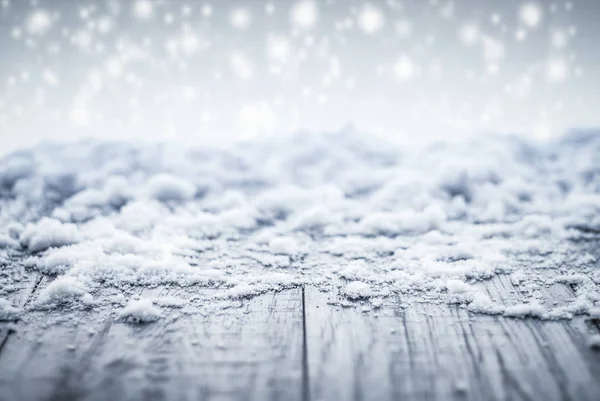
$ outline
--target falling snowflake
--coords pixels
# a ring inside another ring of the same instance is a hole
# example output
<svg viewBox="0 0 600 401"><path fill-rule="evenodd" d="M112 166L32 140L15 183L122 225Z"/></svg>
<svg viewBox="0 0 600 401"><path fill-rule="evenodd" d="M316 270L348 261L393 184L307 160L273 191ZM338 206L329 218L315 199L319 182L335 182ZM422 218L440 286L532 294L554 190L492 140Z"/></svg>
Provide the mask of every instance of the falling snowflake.
<svg viewBox="0 0 600 401"><path fill-rule="evenodd" d="M290 53L290 44L288 40L284 37L280 36L272 36L267 39L267 56L273 60L284 61L289 57Z"/></svg>
<svg viewBox="0 0 600 401"><path fill-rule="evenodd" d="M525 29L521 28L519 28L515 33L515 40L519 42L521 42L525 40L527 36L527 32Z"/></svg>
<svg viewBox="0 0 600 401"><path fill-rule="evenodd" d="M459 38L463 44L468 45L466 46L471 46L475 44L479 41L481 35L480 30L477 24L473 23L468 23L460 28L459 33Z"/></svg>
<svg viewBox="0 0 600 401"><path fill-rule="evenodd" d="M198 51L201 45L199 37L194 32L188 31L183 33L180 40L180 45L183 52L187 55L191 55Z"/></svg>
<svg viewBox="0 0 600 401"><path fill-rule="evenodd" d="M542 10L540 6L536 3L526 3L520 8L519 13L519 17L522 23L524 23L527 27L532 28L536 28L540 23L542 19Z"/></svg>
<svg viewBox="0 0 600 401"><path fill-rule="evenodd" d="M141 20L147 20L153 17L154 11L154 7L153 3L149 0L137 0L133 6L133 13L135 17Z"/></svg>
<svg viewBox="0 0 600 401"><path fill-rule="evenodd" d="M358 25L363 32L367 34L373 34L379 31L383 27L384 23L384 17L382 12L377 8L369 4L363 6L358 15L357 21Z"/></svg>
<svg viewBox="0 0 600 401"><path fill-rule="evenodd" d="M569 74L569 66L566 60L562 58L555 58L548 61L546 65L546 76L549 82L554 83L559 83L564 81L568 78Z"/></svg>
<svg viewBox="0 0 600 401"><path fill-rule="evenodd" d="M48 31L52 26L53 21L51 16L49 12L45 10L40 9L32 12L27 19L26 23L26 27L27 31L31 34L38 35L42 35Z"/></svg>
<svg viewBox="0 0 600 401"><path fill-rule="evenodd" d="M291 18L292 24L296 27L300 29L309 29L313 27L316 23L318 19L318 10L317 6L315 2L311 0L302 0L295 3L291 11Z"/></svg>
<svg viewBox="0 0 600 401"><path fill-rule="evenodd" d="M233 11L230 16L230 22L233 27L237 29L242 30L246 29L250 25L251 19L250 14L248 10L243 8L240 8Z"/></svg>
<svg viewBox="0 0 600 401"><path fill-rule="evenodd" d="M397 80L401 82L405 82L410 80L416 75L417 69L415 64L409 56L403 55L397 59L393 66L393 73Z"/></svg>

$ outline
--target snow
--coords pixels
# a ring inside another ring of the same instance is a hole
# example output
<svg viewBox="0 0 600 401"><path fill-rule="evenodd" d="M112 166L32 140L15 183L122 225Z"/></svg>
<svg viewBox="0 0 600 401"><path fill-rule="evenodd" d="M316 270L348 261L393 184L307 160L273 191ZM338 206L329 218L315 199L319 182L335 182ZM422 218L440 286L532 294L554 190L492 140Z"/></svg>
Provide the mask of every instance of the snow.
<svg viewBox="0 0 600 401"><path fill-rule="evenodd" d="M350 283L344 288L343 292L345 296L349 299L354 300L368 298L373 295L373 291L369 285L369 284L359 281L355 281Z"/></svg>
<svg viewBox="0 0 600 401"><path fill-rule="evenodd" d="M12 305L8 300L0 298L0 322L5 321L10 321L17 320L21 313L20 309Z"/></svg>
<svg viewBox="0 0 600 401"><path fill-rule="evenodd" d="M545 308L539 302L535 302L535 301L527 304L523 304L515 305L507 307L504 311L504 315L510 317L523 317L530 316L542 318L547 312Z"/></svg>
<svg viewBox="0 0 600 401"><path fill-rule="evenodd" d="M162 310L154 305L152 299L145 299L134 300L130 301L119 313L119 319L131 323L145 323L157 321L163 317Z"/></svg>
<svg viewBox="0 0 600 401"><path fill-rule="evenodd" d="M287 254L292 255L298 253L299 249L299 246L296 241L292 238L284 237L276 237L269 242L269 246L272 252L276 254Z"/></svg>
<svg viewBox="0 0 600 401"><path fill-rule="evenodd" d="M463 281L461 280L454 279L450 279L446 281L445 285L449 293L457 294L470 292L471 290L471 286Z"/></svg>
<svg viewBox="0 0 600 401"><path fill-rule="evenodd" d="M64 224L57 220L49 218L43 218L35 224L28 224L20 237L20 243L31 251L36 252L45 250L51 247L57 247L74 244L79 240L80 234L76 225L70 224Z"/></svg>
<svg viewBox="0 0 600 401"><path fill-rule="evenodd" d="M36 301L36 305L40 307L50 307L58 305L70 304L77 301L81 301L87 304L92 301L91 295L88 293L85 285L73 277L63 276L65 277L60 277L53 281L45 288L41 291Z"/></svg>
<svg viewBox="0 0 600 401"><path fill-rule="evenodd" d="M149 179L148 184L147 183L149 196L160 201L185 201L190 200L194 196L196 189L193 184L183 179L167 174L160 174Z"/></svg>
<svg viewBox="0 0 600 401"><path fill-rule="evenodd" d="M33 309L117 307L132 296L132 288L181 287L197 293L196 300L156 297L132 309L131 320L141 319L134 311L160 307L190 309L232 307L260 294L309 285L366 308L377 307L387 297L401 298L404 303L427 301L452 303L473 313L500 314L517 318L563 319L579 315L598 316L600 306L598 253L586 244L595 242L600 228L597 171L600 136L590 133L574 134L553 142L539 143L492 135L453 144L440 144L419 150L396 147L352 131L322 135L300 134L295 136L255 140L218 149L184 147L175 143L86 142L66 144L44 144L0 160L0 263L42 273L41 293L32 305ZM508 306L484 292L481 283L505 274L519 292ZM543 289L558 284L576 287L576 298L559 304L542 298ZM1 276L2 297L15 285L8 276Z"/></svg>
<svg viewBox="0 0 600 401"><path fill-rule="evenodd" d="M479 292L474 295L472 300L468 306L468 310L474 312L478 313L491 314L502 314L505 308L501 305L495 303L486 295Z"/></svg>

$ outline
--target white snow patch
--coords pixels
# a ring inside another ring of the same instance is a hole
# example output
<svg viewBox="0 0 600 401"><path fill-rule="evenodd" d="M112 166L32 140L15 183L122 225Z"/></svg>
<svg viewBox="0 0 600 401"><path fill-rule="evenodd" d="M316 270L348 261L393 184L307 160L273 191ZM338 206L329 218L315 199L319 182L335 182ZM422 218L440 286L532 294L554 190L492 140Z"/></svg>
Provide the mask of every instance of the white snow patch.
<svg viewBox="0 0 600 401"><path fill-rule="evenodd" d="M576 135L546 144L529 143L514 138L489 136L462 143L442 144L419 151L404 150L350 133L326 135L260 139L219 149L193 149L172 145L87 143L41 146L0 160L0 260L3 264L59 276L44 289L35 305L81 307L122 305L131 286L197 286L208 290L210 300L200 308L227 308L263 293L308 285L342 296L341 303L368 298L367 310L389 295L411 300L458 303L473 312L555 319L584 314L596 316L600 299L597 251L584 245L596 240L600 227L600 208L596 170L600 136ZM503 273L519 288L523 303L505 308L480 291L481 283ZM557 282L577 285L577 299L542 307L535 302L540 290ZM172 308L179 303L156 299L154 304ZM14 284L2 278L4 294L12 291ZM24 260L15 266L14 254L24 252Z"/></svg>
<svg viewBox="0 0 600 401"><path fill-rule="evenodd" d="M453 279L448 279L445 284L446 288L448 291L448 293L455 294L459 294L466 293L472 291L472 287L468 284L461 280Z"/></svg>
<svg viewBox="0 0 600 401"><path fill-rule="evenodd" d="M534 302L515 305L510 306L505 308L504 312L504 316L513 317L524 317L531 316L535 317L542 318L547 314L546 308L538 302L534 301Z"/></svg>
<svg viewBox="0 0 600 401"><path fill-rule="evenodd" d="M488 314L502 314L504 311L504 306L495 303L486 295L480 292L474 294L473 299L468 306L468 310L472 312Z"/></svg>
<svg viewBox="0 0 600 401"><path fill-rule="evenodd" d="M37 224L28 224L20 237L20 244L34 252L42 251L51 247L59 247L73 244L79 241L80 237L79 231L76 225L72 224L66 224L54 219L48 218L42 218Z"/></svg>
<svg viewBox="0 0 600 401"><path fill-rule="evenodd" d="M355 300L367 298L373 296L374 292L369 284L359 281L355 281L346 285L343 291L343 293L348 299Z"/></svg>
<svg viewBox="0 0 600 401"><path fill-rule="evenodd" d="M21 314L21 310L11 304L8 300L0 298L0 321L10 321L17 320Z"/></svg>
<svg viewBox="0 0 600 401"><path fill-rule="evenodd" d="M131 323L144 323L156 321L163 317L162 311L154 305L152 300L144 298L145 299L134 300L130 301L119 313L119 319Z"/></svg>
<svg viewBox="0 0 600 401"><path fill-rule="evenodd" d="M53 281L41 291L36 301L36 305L41 307L68 304L77 301L82 301L89 304L91 300L91 294L89 294L85 285L73 277L63 276Z"/></svg>

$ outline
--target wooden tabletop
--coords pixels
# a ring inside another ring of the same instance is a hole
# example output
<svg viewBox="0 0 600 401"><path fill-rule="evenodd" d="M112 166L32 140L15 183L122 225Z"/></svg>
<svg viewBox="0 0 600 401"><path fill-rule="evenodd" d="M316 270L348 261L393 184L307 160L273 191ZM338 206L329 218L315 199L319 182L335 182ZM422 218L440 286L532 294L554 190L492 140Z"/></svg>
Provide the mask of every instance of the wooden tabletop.
<svg viewBox="0 0 600 401"><path fill-rule="evenodd" d="M591 348L587 342L591 335L600 333L600 322L581 316L569 320L547 321L475 314L457 305L416 302L412 297L388 299L382 307L374 309L358 302L352 306L340 306L337 295L323 293L313 286L265 294L243 301L238 307L206 313L186 314L177 308L165 309L166 315L155 323L134 324L117 321L112 308L72 309L27 312L21 321L0 323L0 400L335 400L600 400L600 352ZM25 308L52 279L31 271L21 271L17 290L11 293L11 303ZM519 292L506 276L500 275L482 284L491 298L509 305L519 301ZM140 296L175 295L183 300L209 290L199 288L157 287L132 289ZM573 287L558 283L546 290L547 302L567 302L573 298ZM3 266L4 275L10 270L9 266Z"/></svg>

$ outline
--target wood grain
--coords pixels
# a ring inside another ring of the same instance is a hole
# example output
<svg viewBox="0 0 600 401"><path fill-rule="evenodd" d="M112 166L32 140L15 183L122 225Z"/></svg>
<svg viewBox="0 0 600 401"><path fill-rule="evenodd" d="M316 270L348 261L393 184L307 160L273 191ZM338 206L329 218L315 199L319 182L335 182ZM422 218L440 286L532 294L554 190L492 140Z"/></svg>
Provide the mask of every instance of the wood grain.
<svg viewBox="0 0 600 401"><path fill-rule="evenodd" d="M301 288L257 297L245 303L242 308L209 315L184 315L174 309L159 322L137 325L119 322L106 310L61 312L67 317L46 328L43 315L31 316L23 328L10 338L5 350L0 356L0 400L206 400L233 399L256 400L298 400L302 398L302 317ZM75 324L83 319L84 324Z"/></svg>
<svg viewBox="0 0 600 401"><path fill-rule="evenodd" d="M597 400L600 393L600 355L589 349L581 332L583 319L576 318L572 321L541 321L533 319L518 319L481 315L472 315L463 308L442 304L418 303L411 304L399 299L375 311L362 312L360 308L345 308L333 305L338 300L311 288L306 288L306 303L309 373L311 399L376 400L445 400L449 399L464 400ZM491 286L513 291L505 280L499 278Z"/></svg>

